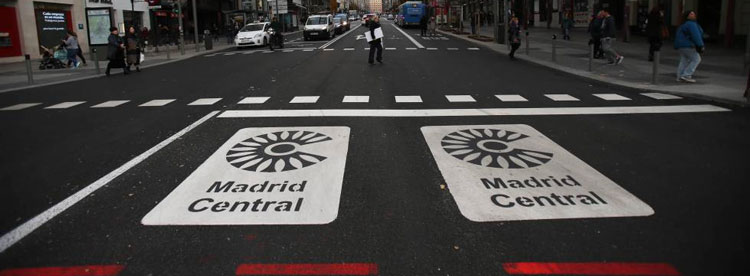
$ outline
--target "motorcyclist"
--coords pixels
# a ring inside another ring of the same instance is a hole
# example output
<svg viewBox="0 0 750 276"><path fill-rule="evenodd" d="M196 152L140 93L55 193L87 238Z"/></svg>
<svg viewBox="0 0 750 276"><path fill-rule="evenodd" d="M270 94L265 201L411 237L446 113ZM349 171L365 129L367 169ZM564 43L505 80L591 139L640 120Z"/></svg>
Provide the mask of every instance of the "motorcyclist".
<svg viewBox="0 0 750 276"><path fill-rule="evenodd" d="M270 25L270 29L271 28L274 30L276 38L281 39L276 41L283 41L282 26L277 17L274 16Z"/></svg>

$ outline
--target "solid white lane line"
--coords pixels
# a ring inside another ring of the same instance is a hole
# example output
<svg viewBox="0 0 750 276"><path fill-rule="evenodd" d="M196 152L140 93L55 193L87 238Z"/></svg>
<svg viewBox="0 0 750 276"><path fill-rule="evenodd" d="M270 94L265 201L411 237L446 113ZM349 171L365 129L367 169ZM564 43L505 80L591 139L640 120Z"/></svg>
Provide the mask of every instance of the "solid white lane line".
<svg viewBox="0 0 750 276"><path fill-rule="evenodd" d="M421 103L422 101L422 100L421 96L395 96L395 101L398 103Z"/></svg>
<svg viewBox="0 0 750 276"><path fill-rule="evenodd" d="M289 103L295 104L298 103L315 103L318 101L319 97L320 96L297 96L293 98Z"/></svg>
<svg viewBox="0 0 750 276"><path fill-rule="evenodd" d="M369 96L345 96L342 101L344 103L368 103L369 101Z"/></svg>
<svg viewBox="0 0 750 276"><path fill-rule="evenodd" d="M158 107L166 105L176 100L174 99L159 99L155 100L152 100L142 104L138 106L140 107Z"/></svg>
<svg viewBox="0 0 750 276"><path fill-rule="evenodd" d="M347 32L342 34L336 37L318 48L320 49L324 49L331 45L337 41L341 39L347 35L354 32L350 31L349 31Z"/></svg>
<svg viewBox="0 0 750 276"><path fill-rule="evenodd" d="M665 100L682 99L682 97L677 96L669 94L657 93L641 93L641 95L649 97L654 99L661 100Z"/></svg>
<svg viewBox="0 0 750 276"><path fill-rule="evenodd" d="M221 100L223 99L221 98L202 98L197 100L196 100L188 104L189 106L202 105L212 105Z"/></svg>
<svg viewBox="0 0 750 276"><path fill-rule="evenodd" d="M128 102L131 102L128 100L114 100L110 101L107 101L90 107L93 108L110 108L119 106Z"/></svg>
<svg viewBox="0 0 750 276"><path fill-rule="evenodd" d="M616 101L631 100L631 99L620 95L618 94L608 93L606 94L592 94L595 96L600 98L604 100L611 101Z"/></svg>
<svg viewBox="0 0 750 276"><path fill-rule="evenodd" d="M43 108L46 109L65 109L78 105L85 103L85 101L73 101L69 102L64 102L60 103L50 106Z"/></svg>
<svg viewBox="0 0 750 276"><path fill-rule="evenodd" d="M508 94L504 95L495 95L500 101L507 102L527 102L528 100L520 95L511 95Z"/></svg>
<svg viewBox="0 0 750 276"><path fill-rule="evenodd" d="M104 176L36 216L0 237L0 252L4 251L23 238L34 231L42 225L55 217L108 183L171 143L206 121L215 116L219 111L213 111L180 131L146 151Z"/></svg>
<svg viewBox="0 0 750 276"><path fill-rule="evenodd" d="M468 95L445 95L446 99L450 102L476 102L476 101L472 96Z"/></svg>
<svg viewBox="0 0 750 276"><path fill-rule="evenodd" d="M554 101L580 101L580 100L568 94L545 94L546 97Z"/></svg>
<svg viewBox="0 0 750 276"><path fill-rule="evenodd" d="M270 97L246 97L237 103L240 104L262 104L266 102Z"/></svg>
<svg viewBox="0 0 750 276"><path fill-rule="evenodd" d="M539 108L496 108L474 109L327 109L305 110L227 110L217 117L222 118L258 118L281 117L453 117L476 116L530 116L553 115L596 115L619 114L651 114L674 113L725 112L732 110L712 105L671 105L669 106L634 106L612 107L561 107Z"/></svg>
<svg viewBox="0 0 750 276"><path fill-rule="evenodd" d="M20 110L31 107L43 104L41 103L20 103L22 104L17 104L0 109L0 111L13 111Z"/></svg>
<svg viewBox="0 0 750 276"><path fill-rule="evenodd" d="M418 48L426 48L421 44L415 39L404 31L402 30L398 27L394 25L393 27L400 32L405 36Z"/></svg>

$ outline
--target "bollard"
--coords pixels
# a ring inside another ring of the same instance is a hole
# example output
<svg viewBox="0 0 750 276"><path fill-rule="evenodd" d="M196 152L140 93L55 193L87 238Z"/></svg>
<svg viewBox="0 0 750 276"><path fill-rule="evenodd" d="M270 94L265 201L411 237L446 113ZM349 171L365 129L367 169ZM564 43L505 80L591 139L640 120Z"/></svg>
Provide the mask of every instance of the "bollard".
<svg viewBox="0 0 750 276"><path fill-rule="evenodd" d="M552 36L552 61L555 62L556 62L556 39L557 37L554 33Z"/></svg>
<svg viewBox="0 0 750 276"><path fill-rule="evenodd" d="M589 46L589 52L588 67L588 71L591 72L593 71L593 66L594 48L594 43L591 43Z"/></svg>
<svg viewBox="0 0 750 276"><path fill-rule="evenodd" d="M34 82L33 77L33 73L31 63L30 56L31 55L27 54L25 56L25 63L26 67L28 84L33 84Z"/></svg>
<svg viewBox="0 0 750 276"><path fill-rule="evenodd" d="M166 56L168 57L166 57L168 61L170 58L170 52L169 45L167 45L165 46L166 50Z"/></svg>
<svg viewBox="0 0 750 276"><path fill-rule="evenodd" d="M529 33L528 30L525 34L525 39L526 37L525 42L526 42L525 47L526 54L528 57L529 53L529 49L530 51L529 45L530 43L528 37L529 39Z"/></svg>
<svg viewBox="0 0 750 276"><path fill-rule="evenodd" d="M93 48L91 54L92 52L92 58L94 62L96 70L96 75L101 74L100 66L98 58L97 49L95 48Z"/></svg>
<svg viewBox="0 0 750 276"><path fill-rule="evenodd" d="M660 51L655 51L654 54L654 59L652 65L652 84L656 85L657 83L658 85L658 69L660 61Z"/></svg>

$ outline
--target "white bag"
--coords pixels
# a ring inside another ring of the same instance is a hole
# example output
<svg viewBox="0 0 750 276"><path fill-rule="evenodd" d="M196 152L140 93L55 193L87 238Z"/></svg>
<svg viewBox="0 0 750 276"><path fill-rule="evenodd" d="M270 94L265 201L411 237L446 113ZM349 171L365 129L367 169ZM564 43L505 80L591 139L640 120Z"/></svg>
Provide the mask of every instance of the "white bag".
<svg viewBox="0 0 750 276"><path fill-rule="evenodd" d="M145 59L145 55L142 53L140 53L139 62L140 63L142 63Z"/></svg>

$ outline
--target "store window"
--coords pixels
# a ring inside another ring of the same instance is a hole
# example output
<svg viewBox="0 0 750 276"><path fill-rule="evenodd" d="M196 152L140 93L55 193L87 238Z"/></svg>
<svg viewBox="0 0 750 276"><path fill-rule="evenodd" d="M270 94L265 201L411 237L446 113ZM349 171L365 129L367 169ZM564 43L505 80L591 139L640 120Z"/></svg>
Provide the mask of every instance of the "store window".
<svg viewBox="0 0 750 276"><path fill-rule="evenodd" d="M37 32L39 44L48 48L61 44L63 39L66 37L67 30L72 30L72 23L71 19L70 6L64 5L39 4L35 3L35 16L37 27ZM39 47L40 55L43 50Z"/></svg>

